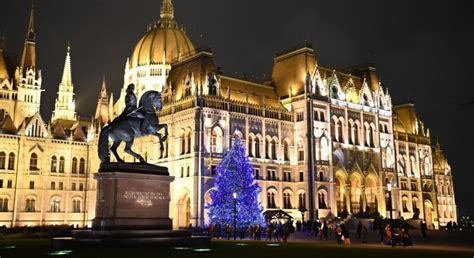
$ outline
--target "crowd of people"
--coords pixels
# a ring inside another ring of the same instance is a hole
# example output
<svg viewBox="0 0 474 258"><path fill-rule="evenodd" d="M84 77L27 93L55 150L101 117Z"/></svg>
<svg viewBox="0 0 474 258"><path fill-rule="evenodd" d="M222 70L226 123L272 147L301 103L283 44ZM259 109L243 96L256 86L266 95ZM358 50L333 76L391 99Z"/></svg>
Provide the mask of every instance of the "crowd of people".
<svg viewBox="0 0 474 258"><path fill-rule="evenodd" d="M229 239L233 238L255 240L262 240L270 242L282 242L293 241L298 231L298 237L309 238L318 238L321 240L328 240L333 239L339 244L351 244L351 228L360 243L369 243L369 231L378 232L381 244L395 246L408 246L413 245L411 237L409 233L410 229L410 225L406 222L402 220L390 220L376 219L376 220L364 222L360 220L356 221L349 221L348 224L343 221L330 220L298 221L295 222L291 220L286 221L270 222L266 225L251 225L245 228L238 228L234 231L232 225L210 224L207 229L207 234L213 238L218 239ZM427 238L427 226L425 221L421 220L419 225L419 229L423 238ZM458 226L455 222L447 224L446 230L454 232L459 230Z"/></svg>
<svg viewBox="0 0 474 258"><path fill-rule="evenodd" d="M458 225L455 221L453 222L454 221L449 221L446 226L446 229L447 231L456 232L458 231ZM470 229L471 228L470 221L469 224L468 229Z"/></svg>

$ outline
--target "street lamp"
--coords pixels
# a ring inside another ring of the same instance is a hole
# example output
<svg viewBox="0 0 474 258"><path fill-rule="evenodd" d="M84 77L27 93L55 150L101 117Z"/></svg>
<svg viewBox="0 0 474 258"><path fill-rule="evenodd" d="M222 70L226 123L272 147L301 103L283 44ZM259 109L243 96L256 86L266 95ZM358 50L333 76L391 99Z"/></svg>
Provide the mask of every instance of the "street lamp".
<svg viewBox="0 0 474 258"><path fill-rule="evenodd" d="M237 206L237 193L234 192L233 194L234 206L234 240L236 240L236 222Z"/></svg>
<svg viewBox="0 0 474 258"><path fill-rule="evenodd" d="M388 183L387 185L387 189L389 193L389 199L388 201L390 209L389 208L390 215L390 219L393 220L392 205L392 187L391 183Z"/></svg>

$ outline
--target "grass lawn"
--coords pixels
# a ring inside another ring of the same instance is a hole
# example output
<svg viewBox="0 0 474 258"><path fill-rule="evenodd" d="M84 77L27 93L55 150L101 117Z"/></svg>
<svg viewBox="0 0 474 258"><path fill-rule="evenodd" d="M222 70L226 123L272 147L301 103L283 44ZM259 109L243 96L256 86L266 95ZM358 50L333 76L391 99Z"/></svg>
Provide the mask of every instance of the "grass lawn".
<svg viewBox="0 0 474 258"><path fill-rule="evenodd" d="M474 253L449 251L431 250L424 250L408 248L375 247L347 246L339 246L327 244L301 243L294 243L282 244L278 246L269 246L264 242L238 242L214 241L210 251L198 251L190 249L185 250L168 248L88 248L83 248L67 254L62 257L122 258L144 258L148 257L158 258L189 257L210 258L214 257L223 258L239 257L248 258L257 257L262 258L267 257L271 258L282 257L300 258L301 257L325 257L344 258L348 257L381 258L399 257L407 258L411 257L422 258L428 258L447 257L452 258L459 257L470 258L474 257ZM26 239L22 240L0 241L0 258L22 258L55 257L50 245L51 241L48 239ZM245 244L240 246L238 243Z"/></svg>

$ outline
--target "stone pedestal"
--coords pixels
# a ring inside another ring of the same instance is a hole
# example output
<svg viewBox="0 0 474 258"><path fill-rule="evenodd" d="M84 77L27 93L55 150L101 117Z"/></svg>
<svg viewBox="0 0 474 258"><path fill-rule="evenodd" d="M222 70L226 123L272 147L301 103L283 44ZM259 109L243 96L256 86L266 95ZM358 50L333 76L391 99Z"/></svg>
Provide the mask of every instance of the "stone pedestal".
<svg viewBox="0 0 474 258"><path fill-rule="evenodd" d="M172 222L169 216L170 190L170 184L173 179L168 174L167 168L154 166L153 171L149 171L139 170L138 166L136 172L124 172L120 171L120 167L116 166L117 171L104 170L94 175L94 177L97 181L97 190L96 217L93 221L93 229L98 230L125 229L172 230Z"/></svg>
<svg viewBox="0 0 474 258"><path fill-rule="evenodd" d="M210 247L210 237L192 237L190 232L185 230L172 231L172 222L169 217L170 195L170 184L173 178L169 176L168 168L146 164L108 163L101 165L100 172L94 175L97 183L96 217L93 221L93 229L72 231L73 236L66 238L53 238L53 248L63 249L68 248L78 248L96 246L143 246L147 245L154 246L185 246L197 248Z"/></svg>

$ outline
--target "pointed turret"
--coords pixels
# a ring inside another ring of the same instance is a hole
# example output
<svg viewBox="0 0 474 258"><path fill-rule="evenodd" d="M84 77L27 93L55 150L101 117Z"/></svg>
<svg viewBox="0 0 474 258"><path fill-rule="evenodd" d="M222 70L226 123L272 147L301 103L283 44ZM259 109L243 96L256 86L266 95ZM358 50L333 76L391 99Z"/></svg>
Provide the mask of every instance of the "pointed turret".
<svg viewBox="0 0 474 258"><path fill-rule="evenodd" d="M101 127L108 123L110 120L110 116L109 112L110 112L109 104L109 100L107 92L105 76L103 78L101 90L96 110L95 117L96 120L99 126Z"/></svg>
<svg viewBox="0 0 474 258"><path fill-rule="evenodd" d="M63 73L61 83L61 85L71 85L72 87L72 71L71 66L70 47L70 43L68 42L66 59L65 60L65 64L63 69Z"/></svg>
<svg viewBox="0 0 474 258"><path fill-rule="evenodd" d="M30 16L28 31L27 30L21 62L21 66L25 72L27 68L36 68L36 34L34 30L34 6L32 5Z"/></svg>
<svg viewBox="0 0 474 258"><path fill-rule="evenodd" d="M55 110L53 111L52 122L59 119L64 120L77 121L77 116L75 110L74 87L72 81L71 57L70 54L71 48L68 42L67 51L62 78L59 87L58 96L56 100Z"/></svg>

